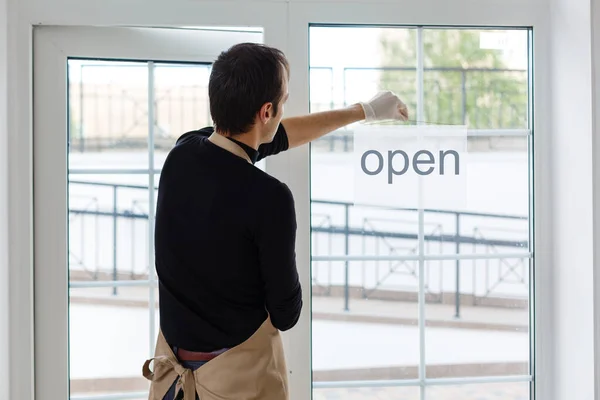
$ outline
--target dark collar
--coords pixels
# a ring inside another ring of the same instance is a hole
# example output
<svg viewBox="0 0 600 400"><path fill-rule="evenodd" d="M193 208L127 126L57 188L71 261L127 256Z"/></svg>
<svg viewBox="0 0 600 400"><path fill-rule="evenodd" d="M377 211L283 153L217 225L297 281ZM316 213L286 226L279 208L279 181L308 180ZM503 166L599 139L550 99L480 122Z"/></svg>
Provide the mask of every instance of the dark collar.
<svg viewBox="0 0 600 400"><path fill-rule="evenodd" d="M230 140L234 142L243 148L246 152L254 165L257 162L259 154L259 152L251 147L245 144L230 137L226 137Z"/></svg>

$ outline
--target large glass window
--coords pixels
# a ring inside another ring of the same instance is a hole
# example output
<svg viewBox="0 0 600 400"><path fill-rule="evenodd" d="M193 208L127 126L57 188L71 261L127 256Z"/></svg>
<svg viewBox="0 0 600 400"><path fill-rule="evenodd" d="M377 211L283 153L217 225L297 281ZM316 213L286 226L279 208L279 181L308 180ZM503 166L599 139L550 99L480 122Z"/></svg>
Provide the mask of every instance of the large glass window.
<svg viewBox="0 0 600 400"><path fill-rule="evenodd" d="M393 90L409 107L410 120L402 125L464 125L467 129L467 201L464 207L411 208L390 206L388 202L355 203L354 156L354 132L359 125L353 124L311 144L312 359L314 398L326 400L341 398L413 399L518 400L530 399L533 360L531 319L533 282L531 190L532 130L530 115L530 32L526 29L468 29L437 27L310 26L310 111L316 112L367 100L379 90ZM404 187L406 194L418 188Z"/></svg>

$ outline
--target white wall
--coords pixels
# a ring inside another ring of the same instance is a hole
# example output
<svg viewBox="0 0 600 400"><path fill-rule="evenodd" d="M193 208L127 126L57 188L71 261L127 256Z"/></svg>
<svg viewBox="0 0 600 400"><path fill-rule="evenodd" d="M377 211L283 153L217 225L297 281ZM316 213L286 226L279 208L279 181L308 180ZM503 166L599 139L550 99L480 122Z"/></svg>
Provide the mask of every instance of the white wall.
<svg viewBox="0 0 600 400"><path fill-rule="evenodd" d="M552 90L552 175L553 227L554 244L552 253L555 265L554 272L554 377L565 377L556 381L555 391L557 399L594 399L594 367L594 248L593 225L594 206L592 195L593 184L592 109L591 38L591 0L552 0L551 5L551 76L550 83Z"/></svg>
<svg viewBox="0 0 600 400"><path fill-rule="evenodd" d="M7 95L7 43L8 36L7 23L8 5L7 0L0 0L0 356L0 377L0 399L9 399L10 387L9 367L10 359L5 355L9 355L9 330L8 323L9 319L8 268L8 154Z"/></svg>
<svg viewBox="0 0 600 400"><path fill-rule="evenodd" d="M592 110L593 116L592 120L593 126L593 156L594 186L593 190L595 210L594 217L594 238L593 245L596 250L594 254L594 284L595 308L594 312L595 342L595 368L596 376L595 381L596 385L595 390L596 396L600 397L600 210L600 156L600 115L600 0L592 0L591 10L592 16L591 15L592 38L591 42L592 48Z"/></svg>
<svg viewBox="0 0 600 400"><path fill-rule="evenodd" d="M8 146L8 249L9 277L8 282L9 308L9 331L10 343L8 355L10 362L9 380L10 384L10 395L7 399L33 399L33 335L32 331L33 309L27 306L33 304L33 283L30 278L33 270L32 255L33 246L31 224L32 209L27 200L32 197L30 164L31 160L29 123L22 123L30 119L31 111L28 102L19 101L20 93L31 90L25 83L31 81L31 72L30 63L18 60L28 59L31 47L27 42L32 26L18 23L23 11L18 0L4 0L8 2L7 22L4 26L8 31L7 47L8 51L7 63L8 77L7 84L8 90L6 100L7 104Z"/></svg>

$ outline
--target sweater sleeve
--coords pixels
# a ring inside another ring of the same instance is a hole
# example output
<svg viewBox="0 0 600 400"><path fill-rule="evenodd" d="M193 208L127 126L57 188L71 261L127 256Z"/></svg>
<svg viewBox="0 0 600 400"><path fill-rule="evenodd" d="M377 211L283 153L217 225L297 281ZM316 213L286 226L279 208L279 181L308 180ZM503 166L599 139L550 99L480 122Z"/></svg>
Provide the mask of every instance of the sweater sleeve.
<svg viewBox="0 0 600 400"><path fill-rule="evenodd" d="M302 291L296 264L295 244L297 227L294 200L291 192L285 184L279 182L270 193L265 193L265 197L268 207L259 222L257 237L260 267L265 289L266 299L266 308L270 315L272 323L277 329L284 331L292 328L297 322L300 316L302 307Z"/></svg>

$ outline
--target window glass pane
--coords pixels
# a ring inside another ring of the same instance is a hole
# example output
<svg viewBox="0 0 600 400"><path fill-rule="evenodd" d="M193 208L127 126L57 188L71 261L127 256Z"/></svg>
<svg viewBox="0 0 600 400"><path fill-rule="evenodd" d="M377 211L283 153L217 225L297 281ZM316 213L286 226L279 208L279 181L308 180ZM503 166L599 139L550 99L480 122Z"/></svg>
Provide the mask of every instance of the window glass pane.
<svg viewBox="0 0 600 400"><path fill-rule="evenodd" d="M146 62L127 62L69 59L69 165L71 169L76 167L88 169L95 168L148 168L148 70Z"/></svg>
<svg viewBox="0 0 600 400"><path fill-rule="evenodd" d="M501 129L528 128L528 30L499 30L445 29L423 29L424 55L424 99L424 119L439 124L466 124L471 129ZM412 55L406 55L404 51L398 49L391 58L399 61Z"/></svg>
<svg viewBox="0 0 600 400"><path fill-rule="evenodd" d="M147 392L149 385L139 372L143 361L149 358L152 345L150 326L148 274L150 262L149 223L150 203L149 199L148 98L148 63L138 63L91 60L69 60L69 82L70 140L68 186L69 228L69 317L70 391L72 396L119 395ZM140 169L139 173L127 173L133 169Z"/></svg>
<svg viewBox="0 0 600 400"><path fill-rule="evenodd" d="M147 380L141 376L141 364L148 358L149 338L148 288L120 287L116 293L110 287L105 288L78 288L70 290L69 321L70 386L71 396L95 395L147 391L149 387Z"/></svg>
<svg viewBox="0 0 600 400"><path fill-rule="evenodd" d="M310 81L311 111L314 112L322 111L331 109L337 106L336 102L333 67L327 67L311 66L310 71Z"/></svg>
<svg viewBox="0 0 600 400"><path fill-rule="evenodd" d="M148 280L148 175L115 175L92 174L88 175L71 175L69 182L69 273L70 280L69 315L70 388L72 396L133 392L148 390L147 382L140 374L140 366L150 353L149 289L144 282ZM103 281L117 281L128 286L117 287L107 283L104 287L86 287L86 285L98 285Z"/></svg>
<svg viewBox="0 0 600 400"><path fill-rule="evenodd" d="M443 260L428 260L424 262L425 278L424 283L428 301L435 305L433 313L437 315L435 309L443 305L448 306L448 311L444 314L446 318L453 318L468 321L464 313L472 312L471 318L481 318L484 322L491 318L498 318L497 323L501 326L514 327L508 330L521 331L527 331L530 283L529 266L530 260L526 257L520 258L500 255L496 258L482 259ZM456 296L457 290L460 295Z"/></svg>
<svg viewBox="0 0 600 400"><path fill-rule="evenodd" d="M530 203L529 190L529 151L528 138L524 136L492 136L478 137L468 137L468 153L460 155L467 158L463 168L466 182L466 196L461 193L448 193L442 190L430 192L434 196L439 196L438 207L424 212L426 243L426 254L471 254L524 253L529 252L529 207ZM452 207L452 202L457 202L458 196L464 196L465 201L460 201L463 207ZM443 197L447 197L447 206Z"/></svg>
<svg viewBox="0 0 600 400"><path fill-rule="evenodd" d="M339 400L343 399L354 400L407 400L418 399L420 390L419 387L406 386L408 387L366 387L337 389L329 388L316 388L313 392L313 400Z"/></svg>
<svg viewBox="0 0 600 400"><path fill-rule="evenodd" d="M148 272L148 209L149 205L148 188L148 174L130 175L118 175L90 174L88 175L71 175L69 182L69 266L71 281L131 280L146 280Z"/></svg>
<svg viewBox="0 0 600 400"><path fill-rule="evenodd" d="M461 260L458 269L447 262L445 266L426 264L426 270L429 276L426 280L426 288L427 304L425 308L426 327L425 332L426 359L427 367L426 372L427 378L478 377L505 375L516 376L529 374L529 303L528 299L529 271L527 259L489 259L487 260ZM440 284L430 279L440 277L456 283L456 274L458 270L461 296L457 297L449 290L441 291L435 288Z"/></svg>
<svg viewBox="0 0 600 400"><path fill-rule="evenodd" d="M310 105L312 113L367 100L379 90L393 90L409 107L410 120L402 125L467 125L463 167L466 182L460 203L447 197L459 188L430 185L425 193L439 205L419 211L417 203L409 208L403 198L383 198L383 191L371 190L369 203L356 201L357 183L356 177L358 140L360 124L354 124L311 143L311 220L313 348L313 377L315 382L336 382L386 379L403 381L440 378L471 378L529 374L530 352L529 299L531 286L529 265L531 154L528 129L528 31L471 30L439 28L422 29L423 83L418 83L418 32L417 28L341 27L310 27ZM355 357L346 356L344 335L332 338L344 326L357 346L374 350ZM470 392L452 392L436 387L430 391L440 398L469 398ZM401 185L404 198L420 192L416 181ZM477 386L483 399L494 393L495 384ZM421 89L424 104L418 104Z"/></svg>
<svg viewBox="0 0 600 400"><path fill-rule="evenodd" d="M369 301L354 298L350 304L352 313L344 312L338 301L320 301L316 298L317 303L313 311L312 333L313 337L313 382L403 379L418 379L419 348L418 342L417 307L394 307L394 304L385 304L385 301ZM366 349L358 352L357 349Z"/></svg>
<svg viewBox="0 0 600 400"><path fill-rule="evenodd" d="M360 261L320 261L315 257L345 254L390 254L389 244L375 236L362 235L366 231L372 231L373 224L403 217L402 213L352 205L352 128L318 139L311 147L312 256L313 296L312 302L313 320L312 342L313 346L313 377L315 382L324 381L378 380L387 379L416 379L419 358L418 309L411 304L377 302L374 293L381 283L393 275L395 279L391 285L404 288L412 293L409 297L415 297L417 292L418 273L413 263L393 262L382 262L381 271L376 271L367 263ZM362 69L382 65L376 61L381 58L377 46L382 29L366 28L340 28L310 27L311 89L311 112L320 111L371 98L379 88L379 70ZM417 73L413 68L403 74L413 85ZM387 322L390 318L404 322L391 325ZM409 47L415 47L415 41L401 43ZM372 389L363 389L372 394Z"/></svg>
<svg viewBox="0 0 600 400"><path fill-rule="evenodd" d="M426 398L429 400L453 400L457 399L464 400L529 400L529 396L530 386L528 382L504 382L500 383L469 384L465 385L434 386L426 388Z"/></svg>
<svg viewBox="0 0 600 400"><path fill-rule="evenodd" d="M212 125L208 97L208 83L210 72L210 64L157 63L154 67L154 92L156 108L154 117L156 122L154 134L155 162L155 168L161 167L167 154L180 136L187 132Z"/></svg>

